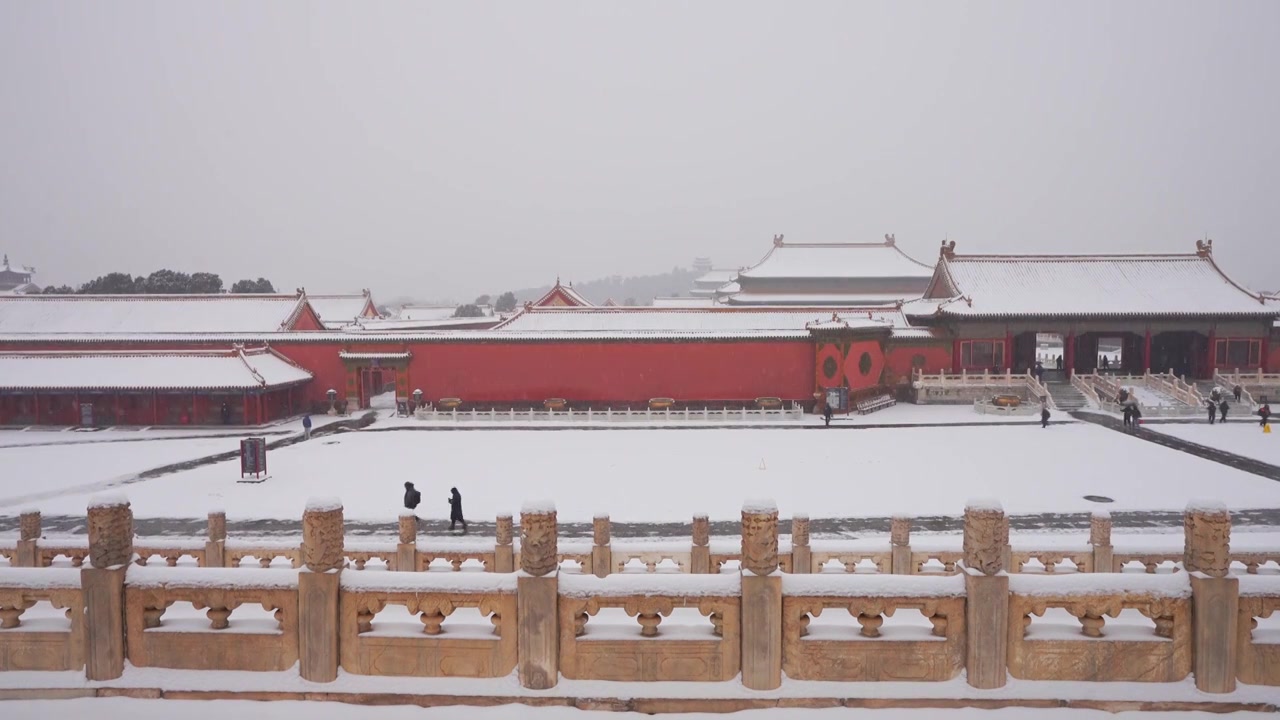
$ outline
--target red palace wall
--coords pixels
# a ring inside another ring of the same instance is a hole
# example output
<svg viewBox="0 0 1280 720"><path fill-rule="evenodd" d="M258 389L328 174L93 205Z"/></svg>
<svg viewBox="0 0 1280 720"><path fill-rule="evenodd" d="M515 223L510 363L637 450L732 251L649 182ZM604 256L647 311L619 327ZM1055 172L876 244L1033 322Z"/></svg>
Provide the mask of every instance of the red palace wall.
<svg viewBox="0 0 1280 720"><path fill-rule="evenodd" d="M889 348L887 358L883 382L887 385L896 385L910 382L913 368L920 368L924 373L933 374L952 369L953 351L951 342L933 345L913 344Z"/></svg>
<svg viewBox="0 0 1280 720"><path fill-rule="evenodd" d="M812 397L814 345L809 341L788 342L740 342L486 343L455 343L411 346L410 388L421 388L427 398L458 397L469 403L500 402L536 402L555 397L577 402L646 401L655 397L671 397L681 401L746 400L767 396L799 401Z"/></svg>

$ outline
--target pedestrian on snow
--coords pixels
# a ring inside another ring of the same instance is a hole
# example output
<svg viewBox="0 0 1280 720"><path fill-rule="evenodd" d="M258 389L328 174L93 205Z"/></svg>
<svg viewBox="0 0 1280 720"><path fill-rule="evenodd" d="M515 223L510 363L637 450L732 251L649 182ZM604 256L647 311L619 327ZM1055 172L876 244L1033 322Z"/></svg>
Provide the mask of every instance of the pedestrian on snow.
<svg viewBox="0 0 1280 720"><path fill-rule="evenodd" d="M312 420L309 414L305 414L302 423L304 431L304 439L309 440L311 436L312 424L313 426Z"/></svg>
<svg viewBox="0 0 1280 720"><path fill-rule="evenodd" d="M406 481L404 484L405 489L404 502L404 508L416 512L416 509L421 501L421 495L412 482ZM417 517L415 512L415 522L420 524L421 520Z"/></svg>
<svg viewBox="0 0 1280 720"><path fill-rule="evenodd" d="M1132 409L1130 405L1127 404L1122 407L1123 423L1126 430L1128 430L1132 424Z"/></svg>
<svg viewBox="0 0 1280 720"><path fill-rule="evenodd" d="M1055 360L1056 364L1056 369L1060 371L1063 369L1063 359L1062 355L1057 355Z"/></svg>
<svg viewBox="0 0 1280 720"><path fill-rule="evenodd" d="M1046 405L1042 405L1041 415L1042 428L1046 428L1048 424L1050 417L1050 412Z"/></svg>
<svg viewBox="0 0 1280 720"><path fill-rule="evenodd" d="M1103 370L1109 369L1110 366L1109 357L1103 354L1101 365Z"/></svg>
<svg viewBox="0 0 1280 720"><path fill-rule="evenodd" d="M823 415L825 426L829 427L833 414L832 410L829 404L824 404Z"/></svg>
<svg viewBox="0 0 1280 720"><path fill-rule="evenodd" d="M1141 416L1140 409L1136 404L1132 406L1132 423L1135 431L1140 424Z"/></svg>
<svg viewBox="0 0 1280 720"><path fill-rule="evenodd" d="M1217 406L1212 398L1205 401L1208 409L1208 418L1209 424L1214 424L1216 419Z"/></svg>
<svg viewBox="0 0 1280 720"><path fill-rule="evenodd" d="M1241 401L1243 389L1239 384L1235 384L1232 391L1234 398L1237 403Z"/></svg>
<svg viewBox="0 0 1280 720"><path fill-rule="evenodd" d="M1220 403L1218 408L1220 416L1220 422L1224 423L1226 422L1229 408L1228 402L1224 398Z"/></svg>
<svg viewBox="0 0 1280 720"><path fill-rule="evenodd" d="M1211 391L1210 397L1215 404L1221 401L1222 397L1222 389L1215 386Z"/></svg>
<svg viewBox="0 0 1280 720"><path fill-rule="evenodd" d="M467 533L467 522L463 516L462 501L460 494L454 486L451 490L451 496L448 501L451 506L450 519L450 531L454 531L457 523L461 522L463 535Z"/></svg>
<svg viewBox="0 0 1280 720"><path fill-rule="evenodd" d="M1118 401L1122 404L1128 404L1129 394L1129 390L1126 388L1121 388L1118 393Z"/></svg>
<svg viewBox="0 0 1280 720"><path fill-rule="evenodd" d="M1038 360L1037 360L1034 367L1033 374L1038 382L1042 382L1044 370L1043 364Z"/></svg>
<svg viewBox="0 0 1280 720"><path fill-rule="evenodd" d="M222 424L226 425L230 424L231 416L231 410L229 404L223 401L220 408L220 413Z"/></svg>
<svg viewBox="0 0 1280 720"><path fill-rule="evenodd" d="M1261 417L1260 426L1264 427L1268 427L1269 418L1271 411L1269 404L1264 402L1262 406L1259 408L1258 413Z"/></svg>

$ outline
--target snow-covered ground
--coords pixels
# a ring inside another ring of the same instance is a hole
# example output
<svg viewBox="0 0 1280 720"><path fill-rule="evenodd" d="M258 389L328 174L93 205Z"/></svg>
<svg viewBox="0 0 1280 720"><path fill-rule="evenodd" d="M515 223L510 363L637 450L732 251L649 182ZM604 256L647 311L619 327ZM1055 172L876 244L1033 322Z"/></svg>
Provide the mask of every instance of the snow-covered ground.
<svg viewBox="0 0 1280 720"><path fill-rule="evenodd" d="M1136 398L1141 406L1149 408L1158 407L1167 407L1178 406L1182 404L1166 394L1151 389L1144 386L1135 385L1128 387Z"/></svg>
<svg viewBox="0 0 1280 720"><path fill-rule="evenodd" d="M0 428L0 449L15 446L50 445L81 443L100 443L130 441L230 437L236 438L265 435L274 438L302 433L301 416L258 426L135 427L125 426L88 430L64 427ZM342 416L313 415L313 430L338 421L352 419Z"/></svg>
<svg viewBox="0 0 1280 720"><path fill-rule="evenodd" d="M451 707L421 708L413 706L374 707L321 702L288 702L147 700L120 698L0 702L0 711L12 720L32 720L40 718L92 716L101 720L168 720L179 717L189 720L223 720L228 717L244 720L274 720L280 717L294 717L312 720L443 720L457 718L481 720L603 720L629 717L613 712L591 712L568 708L550 708L515 705L492 707ZM1127 712L1115 714L1094 710L1009 708L998 710L964 709L944 710L926 709L855 710L836 708L823 710L789 709L753 710L726 715L697 713L663 716L676 720L716 720L727 717L737 720L840 720L851 718L870 720L1084 720L1205 720L1222 716L1205 712ZM1238 713L1231 716L1238 719L1270 717L1259 713Z"/></svg>
<svg viewBox="0 0 1280 720"><path fill-rule="evenodd" d="M1152 423L1142 426L1148 429L1199 444L1280 466L1280 425L1273 427L1271 433L1265 433L1254 418L1237 422L1218 423L1211 426L1207 422L1191 424Z"/></svg>
<svg viewBox="0 0 1280 720"><path fill-rule="evenodd" d="M597 512L608 512L616 521L685 521L698 512L726 521L737 517L744 497L775 497L784 516L803 511L815 517L885 516L899 511L923 515L958 515L971 497L995 497L1012 513L1083 512L1100 507L1081 496L1102 495L1115 499L1108 509L1181 510L1189 499L1209 495L1236 509L1280 506L1280 483L1085 423L1048 427L937 427L827 431L764 429L406 432L353 431L269 452L270 479L260 484L240 484L238 462L228 461L132 484L125 488L138 517L203 517L211 507L224 507L231 519L299 518L309 496L339 496L349 519L390 523L400 511L403 481L414 481L425 495L420 512L429 517L446 517L448 488L460 488L469 517L480 519L518 510L523 499L555 499L561 521L589 521ZM32 494L32 477L67 487L120 474L127 462L134 468L155 465L157 449L172 445L166 442L107 445L120 465L103 471L89 454L101 445L2 450L7 471L0 483L0 498ZM38 501L46 515L82 515L92 491L76 489ZM16 514L16 503L5 502L0 513ZM52 454L63 465L51 471Z"/></svg>

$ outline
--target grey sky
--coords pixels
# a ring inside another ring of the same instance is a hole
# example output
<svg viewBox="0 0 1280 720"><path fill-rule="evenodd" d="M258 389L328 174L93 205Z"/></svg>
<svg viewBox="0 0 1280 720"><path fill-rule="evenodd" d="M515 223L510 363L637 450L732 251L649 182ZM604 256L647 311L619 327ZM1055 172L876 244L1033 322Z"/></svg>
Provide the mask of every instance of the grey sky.
<svg viewBox="0 0 1280 720"><path fill-rule="evenodd" d="M889 231L916 257L931 263L945 234L964 251L1188 251L1207 230L1226 269L1254 286L1280 287L1280 92L1280 2L946 2L434 3L154 2L70 3L0 2L0 249L38 268L43 283L78 282L111 270L212 269L228 280L265 274L282 287L463 299L480 292L616 274L660 272L708 254L719 264L754 263L777 232L797 241L877 240Z"/></svg>

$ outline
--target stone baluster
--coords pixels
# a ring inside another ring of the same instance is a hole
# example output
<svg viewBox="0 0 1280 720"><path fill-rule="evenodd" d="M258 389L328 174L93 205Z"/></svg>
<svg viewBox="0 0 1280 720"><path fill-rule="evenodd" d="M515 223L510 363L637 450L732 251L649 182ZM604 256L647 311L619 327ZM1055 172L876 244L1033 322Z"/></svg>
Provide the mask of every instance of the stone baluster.
<svg viewBox="0 0 1280 720"><path fill-rule="evenodd" d="M910 539L912 518L908 515L895 514L891 519L891 573L897 575L909 575L913 573L912 551L910 545Z"/></svg>
<svg viewBox="0 0 1280 720"><path fill-rule="evenodd" d="M343 506L337 498L313 498L308 503L303 516L303 540L301 549L304 568L298 575L299 621L299 658L302 678L312 682L331 682L337 678L340 576L344 562Z"/></svg>
<svg viewBox="0 0 1280 720"><path fill-rule="evenodd" d="M809 524L809 517L805 514L793 514L791 534L792 540L792 556L791 573L796 574L808 574L812 572Z"/></svg>
<svg viewBox="0 0 1280 720"><path fill-rule="evenodd" d="M495 546L494 572L505 573L514 572L513 525L512 515L507 514L497 516L495 526L496 537Z"/></svg>
<svg viewBox="0 0 1280 720"><path fill-rule="evenodd" d="M612 563L611 540L611 522L608 514L597 514L593 519L593 539L591 572L597 577L603 578L609 575Z"/></svg>
<svg viewBox="0 0 1280 720"><path fill-rule="evenodd" d="M782 597L781 578L778 570L778 509L772 500L755 500L745 503L741 513L742 533L741 547L742 627L742 683L748 688L755 690L771 690L781 686Z"/></svg>
<svg viewBox="0 0 1280 720"><path fill-rule="evenodd" d="M1197 690L1211 693L1230 693L1236 689L1236 654L1239 595L1239 579L1229 576L1230 562L1229 550L1231 523L1230 512L1220 502L1196 501L1188 505L1184 514L1184 568L1190 575L1193 597L1193 619L1194 676Z"/></svg>
<svg viewBox="0 0 1280 720"><path fill-rule="evenodd" d="M87 513L90 566L81 568L81 582L86 611L86 677L91 680L109 680L119 678L124 670L124 581L128 566L133 558L133 517L128 500L121 495L107 495L92 498Z"/></svg>
<svg viewBox="0 0 1280 720"><path fill-rule="evenodd" d="M34 509L26 509L21 512L19 520L20 532L14 565L18 567L40 567L39 557L38 542L42 534L41 519L41 511Z"/></svg>
<svg viewBox="0 0 1280 720"><path fill-rule="evenodd" d="M1091 514L1090 525L1090 543L1093 553L1093 561L1092 572L1099 573L1109 573L1115 571L1113 557L1113 547L1111 541L1112 522L1109 512L1102 510L1096 510Z"/></svg>
<svg viewBox="0 0 1280 720"><path fill-rule="evenodd" d="M965 509L963 546L964 552L964 571L967 592L966 615L968 636L966 666L967 679L971 686L982 689L992 689L1005 686L1007 677L1007 647L1009 604L1009 579L1005 571L1009 550L1009 525L1002 507L995 501L971 501Z"/></svg>
<svg viewBox="0 0 1280 720"><path fill-rule="evenodd" d="M207 535L204 554L204 567L213 568L220 568L225 567L226 561L225 551L226 533L226 520L225 511L218 509L208 511L207 518Z"/></svg>
<svg viewBox="0 0 1280 720"><path fill-rule="evenodd" d="M710 535L709 516L700 514L693 517L692 524L692 542L690 560L690 572L694 574L706 574L711 573L710 549L709 545Z"/></svg>
<svg viewBox="0 0 1280 720"><path fill-rule="evenodd" d="M405 509L400 512L398 519L398 539L395 566L395 571L408 572L415 572L417 568L417 541L418 519L413 510Z"/></svg>
<svg viewBox="0 0 1280 720"><path fill-rule="evenodd" d="M557 515L553 504L549 502L527 502L521 511L521 573L517 579L518 627L518 674L523 687L533 689L549 689L557 684L559 675L558 560Z"/></svg>

